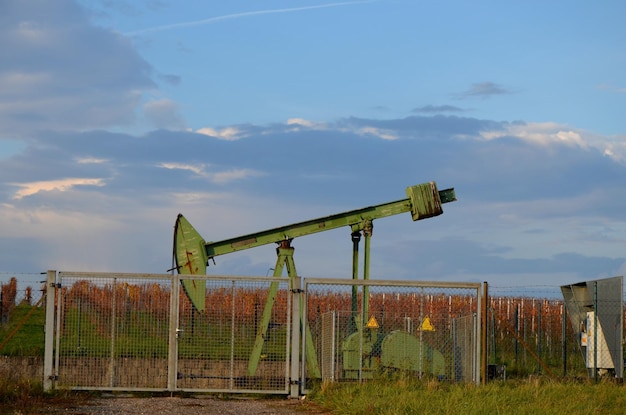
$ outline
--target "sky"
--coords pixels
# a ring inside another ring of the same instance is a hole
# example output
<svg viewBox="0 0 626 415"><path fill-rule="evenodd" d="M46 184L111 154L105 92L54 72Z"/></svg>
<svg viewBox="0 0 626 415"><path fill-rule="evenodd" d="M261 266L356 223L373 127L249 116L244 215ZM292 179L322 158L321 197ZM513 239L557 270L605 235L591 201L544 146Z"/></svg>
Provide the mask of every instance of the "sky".
<svg viewBox="0 0 626 415"><path fill-rule="evenodd" d="M626 3L566 1L539 2L375 0L338 1L62 0L5 0L0 3L0 270L7 272L77 271L163 273L172 267L173 226L178 213L184 214L206 241L216 241L405 198L405 187L435 180L439 189L454 188L458 201L444 205L444 215L413 223L408 213L374 221L370 278L430 281L486 281L495 286L556 286L626 273L626 24ZM310 277L351 278L352 260L350 228L342 228L294 239L297 274ZM215 258L207 272L213 274L268 276L275 264L275 246L269 245Z"/></svg>

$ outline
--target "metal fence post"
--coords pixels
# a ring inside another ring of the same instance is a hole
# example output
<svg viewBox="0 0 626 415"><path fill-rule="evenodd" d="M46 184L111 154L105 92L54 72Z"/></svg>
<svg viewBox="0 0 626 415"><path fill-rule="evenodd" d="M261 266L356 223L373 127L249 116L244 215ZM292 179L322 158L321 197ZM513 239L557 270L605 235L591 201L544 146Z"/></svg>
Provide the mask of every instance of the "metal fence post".
<svg viewBox="0 0 626 415"><path fill-rule="evenodd" d="M597 285L597 281L594 281L593 286L593 300L594 320L593 343L594 351L593 358L594 362L593 366L594 374L594 380L597 384L598 380L598 366L597 362L598 352L597 346L598 346L597 338L598 334L598 311Z"/></svg>
<svg viewBox="0 0 626 415"><path fill-rule="evenodd" d="M562 311L561 315L562 319L562 327L561 329L562 333L561 338L562 336L562 349L563 377L567 376L567 328L566 324L567 314L567 309L564 303L561 307Z"/></svg>
<svg viewBox="0 0 626 415"><path fill-rule="evenodd" d="M487 328L487 316L488 292L488 284L485 280L483 283L483 294L481 299L480 293L478 296L479 304L477 308L479 314L478 318L479 322L478 327L478 339L479 337L478 357L477 361L479 362L480 368L478 371L479 375L477 379L477 384L486 384L487 376L487 337L488 333ZM482 373L482 379L480 376Z"/></svg>
<svg viewBox="0 0 626 415"><path fill-rule="evenodd" d="M542 352L542 338L543 334L542 329L542 301L539 301L537 313L537 355L541 360ZM541 375L541 363L538 363L537 372Z"/></svg>
<svg viewBox="0 0 626 415"><path fill-rule="evenodd" d="M180 280L178 275L172 275L171 279L170 302L169 330L168 337L168 373L167 388L170 392L176 390L178 366L178 357L177 344L179 317L179 298Z"/></svg>
<svg viewBox="0 0 626 415"><path fill-rule="evenodd" d="M52 270L48 270L46 279L44 295L46 295L45 339L44 356L43 384L43 388L46 393L54 387L54 379L55 381L53 360L54 352L54 335L56 287L56 271Z"/></svg>
<svg viewBox="0 0 626 415"><path fill-rule="evenodd" d="M519 359L519 340L520 336L519 332L520 324L520 306L519 302L516 306L514 315L515 321L515 341L514 345L515 349L515 363L518 368L520 364Z"/></svg>
<svg viewBox="0 0 626 415"><path fill-rule="evenodd" d="M300 337L306 335L304 328L306 323L305 316L301 314L305 307L301 307L301 297L302 293L301 286L301 277L292 277L290 280L292 285L291 290L292 301L291 324L291 339L290 382L290 398L298 398L300 393L300 386L304 387L304 370L300 377L300 368L306 360L304 353L306 353L306 348L302 348L302 359L300 359Z"/></svg>

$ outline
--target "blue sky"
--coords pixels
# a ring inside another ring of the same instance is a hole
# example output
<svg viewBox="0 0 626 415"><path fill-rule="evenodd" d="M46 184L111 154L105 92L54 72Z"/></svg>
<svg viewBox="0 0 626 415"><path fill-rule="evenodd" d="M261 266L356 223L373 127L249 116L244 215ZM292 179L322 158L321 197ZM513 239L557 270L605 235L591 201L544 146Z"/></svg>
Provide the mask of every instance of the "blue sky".
<svg viewBox="0 0 626 415"><path fill-rule="evenodd" d="M163 272L170 268L173 224L178 213L183 213L207 240L214 241L403 198L407 186L435 180L440 188L455 187L459 201L444 205L444 215L414 224L406 214L374 221L371 278L490 282L502 286L554 285L624 274L626 263L626 28L623 24L626 2L525 2L521 3L393 0L367 1L241 1L5 0L0 11L0 270L32 273L49 269L80 271ZM351 270L350 229L340 229L294 240L298 272L304 276L349 278ZM265 275L275 262L273 245L217 258L209 273Z"/></svg>

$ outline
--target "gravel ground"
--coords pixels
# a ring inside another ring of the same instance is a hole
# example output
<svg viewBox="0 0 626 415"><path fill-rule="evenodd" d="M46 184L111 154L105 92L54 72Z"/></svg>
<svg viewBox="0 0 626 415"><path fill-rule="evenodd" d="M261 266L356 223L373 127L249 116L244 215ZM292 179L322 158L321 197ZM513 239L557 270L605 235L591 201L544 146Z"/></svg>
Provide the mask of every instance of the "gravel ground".
<svg viewBox="0 0 626 415"><path fill-rule="evenodd" d="M114 398L97 398L69 406L56 406L46 408L45 413L50 414L92 415L135 414L158 415L162 414L183 415L216 414L250 415L289 414L330 414L319 409L304 400L288 399L267 399L245 398L219 399L211 397L201 397L185 398L181 397L123 398L116 397Z"/></svg>

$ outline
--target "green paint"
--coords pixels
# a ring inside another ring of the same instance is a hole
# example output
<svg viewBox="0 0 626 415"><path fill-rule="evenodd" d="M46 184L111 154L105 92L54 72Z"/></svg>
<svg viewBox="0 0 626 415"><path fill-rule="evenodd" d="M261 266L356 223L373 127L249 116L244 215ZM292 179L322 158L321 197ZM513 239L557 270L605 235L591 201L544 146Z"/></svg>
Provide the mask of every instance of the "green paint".
<svg viewBox="0 0 626 415"><path fill-rule="evenodd" d="M408 212L412 214L413 220L419 220L443 214L441 204L456 200L454 189L448 189L438 192L434 182L430 182L419 185L408 187L406 191L409 198L355 210L289 225L216 242L210 242L205 245L206 255L209 258L237 251L291 239L298 237L321 232L347 226L352 227L353 231L362 230L367 221Z"/></svg>
<svg viewBox="0 0 626 415"><path fill-rule="evenodd" d="M205 241L190 223L179 213L175 226L174 237L174 254L176 262L176 268L179 274L202 275L206 274L206 269L207 259L204 247ZM206 284L204 280L198 279L186 279L181 281L185 292L193 305L199 312L204 311L205 307L205 302Z"/></svg>

